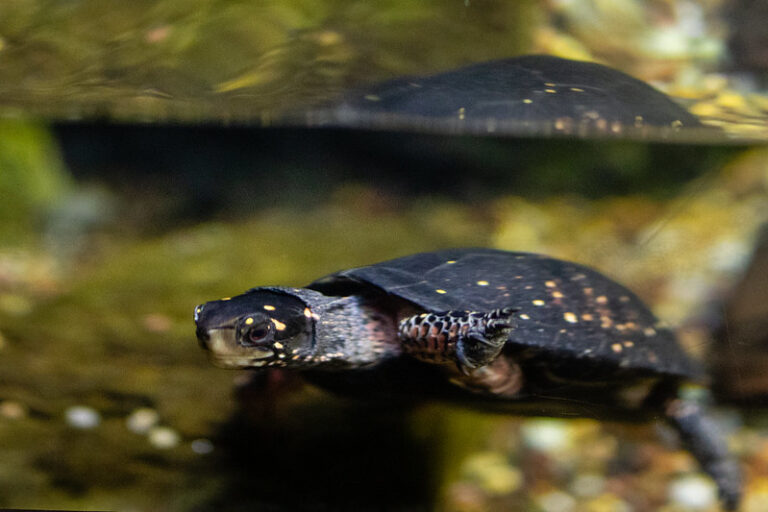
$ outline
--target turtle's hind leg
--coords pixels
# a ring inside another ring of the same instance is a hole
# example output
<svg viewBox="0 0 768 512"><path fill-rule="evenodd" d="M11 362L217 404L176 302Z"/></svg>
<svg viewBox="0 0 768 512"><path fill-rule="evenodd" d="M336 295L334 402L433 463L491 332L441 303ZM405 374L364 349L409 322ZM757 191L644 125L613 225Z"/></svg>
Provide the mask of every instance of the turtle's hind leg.
<svg viewBox="0 0 768 512"><path fill-rule="evenodd" d="M667 403L664 411L669 422L678 432L683 443L697 460L704 471L711 476L716 483L723 506L727 510L737 510L742 494L742 475L737 461L731 456L715 422L703 414L699 406L695 403L677 398Z"/></svg>
<svg viewBox="0 0 768 512"><path fill-rule="evenodd" d="M406 318L401 321L399 327L399 335L404 351L421 360L438 363L445 362L455 362L464 373L488 365L499 355L505 344L514 325L513 314L515 310L507 308L484 312L450 311L438 313L427 313Z"/></svg>

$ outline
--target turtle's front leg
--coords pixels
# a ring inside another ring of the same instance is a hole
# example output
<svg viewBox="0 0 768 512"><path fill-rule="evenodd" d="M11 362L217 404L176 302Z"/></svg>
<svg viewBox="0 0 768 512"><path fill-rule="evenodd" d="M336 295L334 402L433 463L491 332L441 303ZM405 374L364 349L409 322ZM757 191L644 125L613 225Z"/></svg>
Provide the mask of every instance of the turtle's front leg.
<svg viewBox="0 0 768 512"><path fill-rule="evenodd" d="M466 373L489 364L498 356L505 344L514 325L513 310L508 308L484 312L450 311L438 313L427 313L405 318L399 323L399 336L405 352L423 361L436 363L455 362L461 371Z"/></svg>

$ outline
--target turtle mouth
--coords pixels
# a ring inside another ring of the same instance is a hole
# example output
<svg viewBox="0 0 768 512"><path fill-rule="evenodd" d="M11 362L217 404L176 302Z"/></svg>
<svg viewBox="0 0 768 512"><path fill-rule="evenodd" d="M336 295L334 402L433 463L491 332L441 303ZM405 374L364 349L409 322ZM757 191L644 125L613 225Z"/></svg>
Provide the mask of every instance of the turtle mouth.
<svg viewBox="0 0 768 512"><path fill-rule="evenodd" d="M213 364L223 368L242 368L263 366L269 360L275 356L275 352L269 347L243 346L236 340L236 330L232 327L224 327L204 330L201 334L198 329L198 338L202 346L206 349Z"/></svg>

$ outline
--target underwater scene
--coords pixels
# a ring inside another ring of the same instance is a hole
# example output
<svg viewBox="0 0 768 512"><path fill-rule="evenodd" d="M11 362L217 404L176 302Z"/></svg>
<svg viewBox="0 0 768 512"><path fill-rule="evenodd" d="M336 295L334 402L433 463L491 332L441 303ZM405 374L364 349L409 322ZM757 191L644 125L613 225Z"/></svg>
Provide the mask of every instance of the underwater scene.
<svg viewBox="0 0 768 512"><path fill-rule="evenodd" d="M768 510L768 30L768 2L757 0L537 0L383 1L288 0L257 2L222 0L5 0L0 3L0 508L122 511L293 510L606 512Z"/></svg>

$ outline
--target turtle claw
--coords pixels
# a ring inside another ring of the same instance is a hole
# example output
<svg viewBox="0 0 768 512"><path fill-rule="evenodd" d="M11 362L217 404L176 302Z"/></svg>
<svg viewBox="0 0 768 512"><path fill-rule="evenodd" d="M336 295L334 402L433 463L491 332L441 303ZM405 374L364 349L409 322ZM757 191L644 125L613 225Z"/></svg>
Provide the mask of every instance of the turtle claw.
<svg viewBox="0 0 768 512"><path fill-rule="evenodd" d="M459 369L466 375L473 370L486 365L493 361L501 352L507 341L514 324L512 316L515 310L511 308L496 309L480 316L466 334L460 337L456 345L456 356Z"/></svg>

